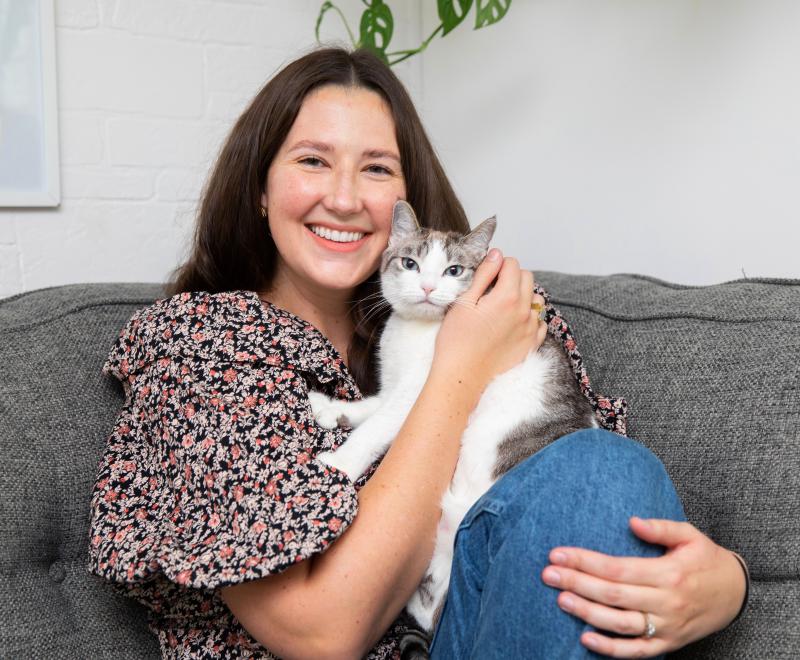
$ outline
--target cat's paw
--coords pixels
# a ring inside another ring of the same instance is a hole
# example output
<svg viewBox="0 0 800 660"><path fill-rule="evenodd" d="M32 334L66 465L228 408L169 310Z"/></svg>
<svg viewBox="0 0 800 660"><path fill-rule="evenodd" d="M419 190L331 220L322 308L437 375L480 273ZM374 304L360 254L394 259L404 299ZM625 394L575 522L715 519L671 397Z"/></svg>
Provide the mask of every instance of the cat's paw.
<svg viewBox="0 0 800 660"><path fill-rule="evenodd" d="M333 429L337 427L342 416L340 411L338 410L337 401L321 393L312 391L308 395L310 405L316 421L319 426L326 429Z"/></svg>
<svg viewBox="0 0 800 660"><path fill-rule="evenodd" d="M348 465L342 460L342 456L340 454L337 461L337 455L335 452L325 451L316 455L316 459L320 462L329 467L331 467L345 474L352 482L361 474L352 474L352 467Z"/></svg>

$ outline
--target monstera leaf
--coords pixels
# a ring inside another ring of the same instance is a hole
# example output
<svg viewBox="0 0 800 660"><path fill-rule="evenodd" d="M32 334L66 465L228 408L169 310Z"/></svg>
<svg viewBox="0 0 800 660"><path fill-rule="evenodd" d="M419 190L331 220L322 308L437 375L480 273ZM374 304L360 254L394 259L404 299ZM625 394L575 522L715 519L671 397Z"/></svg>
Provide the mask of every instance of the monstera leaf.
<svg viewBox="0 0 800 660"><path fill-rule="evenodd" d="M358 46L369 49L379 56L382 60L388 64L388 59L386 51L393 33L393 18L390 8L381 0L370 0L367 8L362 15L360 25L360 33Z"/></svg>
<svg viewBox="0 0 800 660"><path fill-rule="evenodd" d="M442 36L446 35L463 21L473 4L473 0L437 0L438 15L441 21L443 30Z"/></svg>
<svg viewBox="0 0 800 660"><path fill-rule="evenodd" d="M494 24L503 18L507 12L511 4L511 0L477 0L475 29L479 29Z"/></svg>
<svg viewBox="0 0 800 660"><path fill-rule="evenodd" d="M353 46L368 49L389 65L393 65L425 50L431 41L439 34L445 36L464 21L472 6L476 3L475 29L479 29L496 23L506 15L512 0L437 0L438 14L441 22L431 34L416 48L387 52L393 33L394 23L391 10L384 0L361 0L366 7L361 17L358 42L356 41L343 13L331 0L325 0L322 4L316 21L315 30L317 42L320 43L320 28L325 14L332 10L340 16Z"/></svg>

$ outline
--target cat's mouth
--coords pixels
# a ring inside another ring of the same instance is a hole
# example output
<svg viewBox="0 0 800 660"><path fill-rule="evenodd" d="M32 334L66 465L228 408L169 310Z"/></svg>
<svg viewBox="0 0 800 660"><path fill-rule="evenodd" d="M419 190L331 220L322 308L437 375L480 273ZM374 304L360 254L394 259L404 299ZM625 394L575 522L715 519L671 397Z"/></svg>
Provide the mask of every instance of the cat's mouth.
<svg viewBox="0 0 800 660"><path fill-rule="evenodd" d="M447 312L447 305L435 302L428 299L424 299L417 302L414 307L416 313L422 315L420 316L426 318L441 317Z"/></svg>

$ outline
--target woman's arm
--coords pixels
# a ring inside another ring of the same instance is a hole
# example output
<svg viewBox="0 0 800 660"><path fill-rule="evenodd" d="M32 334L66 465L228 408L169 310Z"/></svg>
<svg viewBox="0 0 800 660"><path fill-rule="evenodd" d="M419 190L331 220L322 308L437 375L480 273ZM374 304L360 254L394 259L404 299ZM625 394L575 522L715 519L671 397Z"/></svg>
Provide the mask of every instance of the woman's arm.
<svg viewBox="0 0 800 660"><path fill-rule="evenodd" d="M381 637L418 586L432 554L441 498L451 478L458 457L460 436L484 387L493 376L513 366L544 340L546 328L531 311L533 279L512 260L499 261L499 253L476 270L474 284L447 316L438 335L436 354L429 378L396 439L374 475L359 493L359 511L353 523L327 551L278 575L222 589L222 596L236 617L256 640L283 657L360 657ZM480 297L498 273L498 282L491 292Z"/></svg>
<svg viewBox="0 0 800 660"><path fill-rule="evenodd" d="M656 629L654 637L615 638L597 633L583 633L581 642L595 652L616 658L649 657L677 649L728 626L740 611L745 597L747 581L742 565L733 553L719 546L689 523L631 518L631 530L642 540L666 547L666 554L657 558L615 557L578 548L554 548L550 554L551 565L544 569L542 579L548 584L563 590L557 601L562 609L598 628L626 635L642 635L644 628L643 612L647 612ZM557 585L553 574L560 576Z"/></svg>

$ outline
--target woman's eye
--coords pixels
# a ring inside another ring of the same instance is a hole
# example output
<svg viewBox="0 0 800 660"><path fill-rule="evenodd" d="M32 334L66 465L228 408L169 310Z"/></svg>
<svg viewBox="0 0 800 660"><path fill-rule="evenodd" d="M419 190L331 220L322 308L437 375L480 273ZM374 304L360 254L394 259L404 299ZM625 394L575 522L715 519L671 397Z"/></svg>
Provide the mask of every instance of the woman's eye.
<svg viewBox="0 0 800 660"><path fill-rule="evenodd" d="M463 273L464 267L460 265L452 265L445 270L445 274L450 276L457 277Z"/></svg>
<svg viewBox="0 0 800 660"><path fill-rule="evenodd" d="M312 156L308 156L300 159L299 161L301 164L308 165L312 167L319 167L324 164L322 160L316 157Z"/></svg>
<svg viewBox="0 0 800 660"><path fill-rule="evenodd" d="M401 260L402 267L407 270L418 271L419 269L417 262L410 258L404 256Z"/></svg>
<svg viewBox="0 0 800 660"><path fill-rule="evenodd" d="M373 174L386 175L390 175L393 173L389 169L381 165L369 165L366 169L369 173Z"/></svg>

